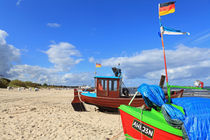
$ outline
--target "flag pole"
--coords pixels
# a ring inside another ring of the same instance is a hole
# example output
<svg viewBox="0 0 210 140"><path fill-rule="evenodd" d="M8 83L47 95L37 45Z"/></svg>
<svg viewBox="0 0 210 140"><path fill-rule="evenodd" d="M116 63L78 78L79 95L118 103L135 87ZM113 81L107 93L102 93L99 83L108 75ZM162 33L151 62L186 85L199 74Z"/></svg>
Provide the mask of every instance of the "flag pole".
<svg viewBox="0 0 210 140"><path fill-rule="evenodd" d="M170 88L168 83L168 79L167 66L166 59L165 50L163 38L163 31L162 33L163 29L160 30L161 33L160 33L162 45L164 58L165 71L166 77L167 92L168 94L168 100L169 104L171 101ZM159 14L159 18L160 28L164 28L163 27L161 23L161 19ZM160 8L160 4L158 4L158 8Z"/></svg>
<svg viewBox="0 0 210 140"><path fill-rule="evenodd" d="M163 39L163 35L161 32L161 38L163 51L164 59L165 71L166 77L166 81L168 96L168 100L169 104L171 101L170 88L169 83L168 85L168 80L167 67L166 58L164 44Z"/></svg>
<svg viewBox="0 0 210 140"><path fill-rule="evenodd" d="M96 71L96 64L98 63L95 63L95 73L94 71L95 77L97 72Z"/></svg>
<svg viewBox="0 0 210 140"><path fill-rule="evenodd" d="M166 77L166 81L168 85L168 80L167 67L166 60L165 49L163 39L163 34L161 32L161 38L163 51L164 59L165 71Z"/></svg>

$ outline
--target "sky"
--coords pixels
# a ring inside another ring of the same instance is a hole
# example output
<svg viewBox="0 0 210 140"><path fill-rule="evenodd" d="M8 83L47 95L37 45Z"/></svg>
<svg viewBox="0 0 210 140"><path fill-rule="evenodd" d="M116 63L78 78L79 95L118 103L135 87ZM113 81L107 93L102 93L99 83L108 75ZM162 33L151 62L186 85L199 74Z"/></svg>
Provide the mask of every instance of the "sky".
<svg viewBox="0 0 210 140"><path fill-rule="evenodd" d="M161 40L158 34L160 28L158 16L158 3L169 2L165 0L63 0L0 0L0 75L7 78L33 82L60 85L93 85L94 72L96 71L97 75L112 76L111 67L118 67L119 62L122 70L124 83L128 86L138 86L143 83L154 84L158 84L162 73L164 75L164 64ZM210 86L210 0L195 1L184 0L177 0L175 4L175 13L167 15L161 17L162 25L191 33L187 35L174 36L164 35L164 41L167 61L169 84L184 85L188 85L193 86L194 80L199 80L203 81L205 86ZM95 68L95 63L99 63L103 66L100 68Z"/></svg>

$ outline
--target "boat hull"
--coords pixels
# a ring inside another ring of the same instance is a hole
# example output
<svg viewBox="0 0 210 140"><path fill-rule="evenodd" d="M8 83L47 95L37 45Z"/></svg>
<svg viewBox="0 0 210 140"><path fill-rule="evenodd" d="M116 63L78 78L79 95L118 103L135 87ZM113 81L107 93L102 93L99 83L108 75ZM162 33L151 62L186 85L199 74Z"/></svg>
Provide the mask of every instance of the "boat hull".
<svg viewBox="0 0 210 140"><path fill-rule="evenodd" d="M180 136L175 135L162 130L155 127L151 125L144 122L143 122L127 113L122 110L120 110L120 113L123 127L124 133L126 137L127 140L131 139L144 140L152 140L150 139L159 140L182 140L182 137Z"/></svg>
<svg viewBox="0 0 210 140"><path fill-rule="evenodd" d="M86 103L89 104L94 105L100 107L112 108L116 108L116 109L122 104L128 105L131 99L132 98L119 98L103 97L92 97L81 95L81 100ZM137 98L132 102L131 106L138 107L144 104L144 100L141 98Z"/></svg>
<svg viewBox="0 0 210 140"><path fill-rule="evenodd" d="M94 105L100 108L111 109L119 109L117 108L121 105L128 105L132 97L122 97L118 98L106 97L94 97L86 96L81 94L80 97L82 101L88 104ZM145 104L144 100L142 99L144 98L138 97L134 99L130 106L136 107L140 107ZM184 90L181 90L177 92L175 92L171 95L171 99L172 98L182 97ZM167 99L167 96L166 97Z"/></svg>

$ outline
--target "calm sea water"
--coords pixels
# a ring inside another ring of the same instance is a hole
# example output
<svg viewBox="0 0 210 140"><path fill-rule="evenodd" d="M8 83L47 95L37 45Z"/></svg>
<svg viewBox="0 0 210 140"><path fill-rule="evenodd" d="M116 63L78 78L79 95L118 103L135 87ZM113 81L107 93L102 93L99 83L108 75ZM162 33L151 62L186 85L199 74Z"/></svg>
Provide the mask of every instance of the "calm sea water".
<svg viewBox="0 0 210 140"><path fill-rule="evenodd" d="M201 97L210 98L210 90L199 90L195 89L197 90L193 89L185 89L184 92L183 97ZM136 90L137 92L137 87L129 87L128 89L130 93L131 94L135 94ZM164 88L164 92L165 91L168 89ZM172 89L175 90L180 90L178 89ZM210 87L204 87L206 88L210 88Z"/></svg>

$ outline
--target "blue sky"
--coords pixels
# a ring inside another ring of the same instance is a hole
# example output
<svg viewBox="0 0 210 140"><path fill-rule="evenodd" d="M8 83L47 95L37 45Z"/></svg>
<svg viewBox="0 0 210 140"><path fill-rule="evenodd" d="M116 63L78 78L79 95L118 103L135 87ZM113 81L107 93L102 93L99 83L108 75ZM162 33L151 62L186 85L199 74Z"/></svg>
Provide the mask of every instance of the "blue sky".
<svg viewBox="0 0 210 140"><path fill-rule="evenodd" d="M0 74L8 78L13 79L28 80L42 83L71 85L90 84L95 70L95 62L102 63L102 68L97 69L98 75L112 75L111 67L121 63L124 79L128 86L137 86L143 82L151 84L158 84L160 76L164 71L161 41L157 34L159 30L158 11L158 3L169 2L164 0L155 1L151 0L143 1L135 0L54 0L6 0L0 2L0 31L0 54L1 58L0 63ZM176 12L162 17L162 23L167 26L190 32L191 36L164 36L169 75L169 82L179 84L192 85L194 81L198 79L204 81L205 86L210 84L210 0L202 0L202 2L185 0L185 1L178 0L176 3Z"/></svg>

